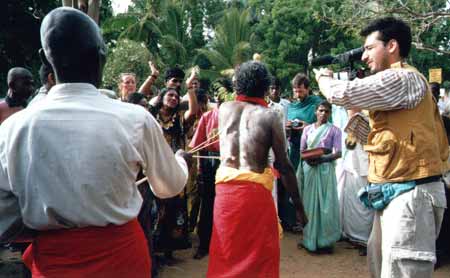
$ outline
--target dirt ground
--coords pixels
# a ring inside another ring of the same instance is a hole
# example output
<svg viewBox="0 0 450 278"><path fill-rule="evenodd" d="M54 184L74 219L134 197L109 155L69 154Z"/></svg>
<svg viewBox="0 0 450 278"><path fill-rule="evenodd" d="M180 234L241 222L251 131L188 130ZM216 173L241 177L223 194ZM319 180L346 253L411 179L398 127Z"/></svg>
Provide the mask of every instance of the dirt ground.
<svg viewBox="0 0 450 278"><path fill-rule="evenodd" d="M362 257L358 255L358 250L353 248L348 242L338 242L332 255L313 255L303 250L296 249L297 241L300 236L288 233L285 233L284 237L281 242L281 252L280 277L285 278L296 278L300 277L317 278L367 278L369 275L366 266L366 257ZM179 260L177 264L173 266L165 266L161 272L158 278L200 278L206 276L208 257L198 260L192 259L194 249L175 252L175 257ZM0 278L16 278L24 277L22 273L23 269L18 254L12 256L0 253ZM450 258L447 258L439 269L434 274L434 278L450 278Z"/></svg>
<svg viewBox="0 0 450 278"><path fill-rule="evenodd" d="M358 250L353 248L348 242L338 242L332 255L313 255L304 250L297 249L297 239L301 236L288 233L285 233L284 237L281 242L281 252L280 277L285 278L296 278L300 277L317 278L365 278L369 277L366 265L366 257L358 256ZM208 258L206 257L201 260L196 260L192 259L193 249L181 251L175 253L175 257L181 261L174 266L164 267L160 274L160 278L167 278L190 277L195 278L206 277ZM434 278L450 278L450 259L447 259L442 267L435 271Z"/></svg>

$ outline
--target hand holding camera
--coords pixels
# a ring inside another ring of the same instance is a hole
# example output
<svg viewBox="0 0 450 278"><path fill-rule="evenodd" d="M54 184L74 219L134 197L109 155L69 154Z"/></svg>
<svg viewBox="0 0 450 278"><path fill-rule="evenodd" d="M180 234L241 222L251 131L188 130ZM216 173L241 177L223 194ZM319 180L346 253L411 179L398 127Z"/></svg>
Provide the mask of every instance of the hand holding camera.
<svg viewBox="0 0 450 278"><path fill-rule="evenodd" d="M306 125L306 123L305 122L298 119L295 119L291 121L287 121L286 126L288 129L292 129L298 131L303 129Z"/></svg>

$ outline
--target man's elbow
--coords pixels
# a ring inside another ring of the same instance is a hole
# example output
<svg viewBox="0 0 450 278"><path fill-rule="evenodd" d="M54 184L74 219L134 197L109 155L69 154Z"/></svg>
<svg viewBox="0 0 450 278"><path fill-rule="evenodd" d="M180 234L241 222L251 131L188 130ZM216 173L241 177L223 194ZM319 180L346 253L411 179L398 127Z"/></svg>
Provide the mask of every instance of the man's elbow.
<svg viewBox="0 0 450 278"><path fill-rule="evenodd" d="M170 198L176 196L182 192L187 182L187 176L183 175L180 175L175 179L166 184L158 190L153 189L152 191L154 192L155 196L161 199L165 199Z"/></svg>

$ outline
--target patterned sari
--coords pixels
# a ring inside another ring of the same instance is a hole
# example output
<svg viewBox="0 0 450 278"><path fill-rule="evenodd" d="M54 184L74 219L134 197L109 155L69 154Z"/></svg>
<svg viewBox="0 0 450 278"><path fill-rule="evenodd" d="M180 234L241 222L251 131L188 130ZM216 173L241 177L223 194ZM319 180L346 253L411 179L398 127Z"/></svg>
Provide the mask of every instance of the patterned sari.
<svg viewBox="0 0 450 278"><path fill-rule="evenodd" d="M174 197L166 199L161 199L154 197L156 201L153 210L154 227L153 230L153 247L156 252L170 252L176 250L191 248L191 244L188 233L188 219L187 208L186 189L181 193ZM164 122L158 111L151 109L151 111L162 128L165 139L175 153L179 149L185 149L186 143L185 131L190 127L185 122L183 117L184 111L176 111L169 120Z"/></svg>

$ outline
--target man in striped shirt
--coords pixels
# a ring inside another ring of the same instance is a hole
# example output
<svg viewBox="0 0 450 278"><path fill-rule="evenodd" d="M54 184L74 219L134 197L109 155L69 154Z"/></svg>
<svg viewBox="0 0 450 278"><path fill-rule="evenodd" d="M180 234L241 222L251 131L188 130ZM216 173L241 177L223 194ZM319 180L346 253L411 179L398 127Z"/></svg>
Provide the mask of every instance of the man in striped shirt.
<svg viewBox="0 0 450 278"><path fill-rule="evenodd" d="M441 175L447 168L448 146L437 107L433 100L425 77L405 62L411 47L411 28L401 20L391 17L376 19L367 25L360 33L365 37L363 59L373 75L365 78L348 81L333 80L331 71L325 69L315 70L316 78L323 94L334 104L343 106L348 109L368 109L370 114L371 131L364 149L369 153L369 172L368 179L372 188L394 188L400 194L391 197L385 191L377 192L384 198L389 197L393 199L383 207L377 208L372 231L368 245L368 262L372 277L431 277L436 259L435 252L435 240L439 232L446 203Z"/></svg>

